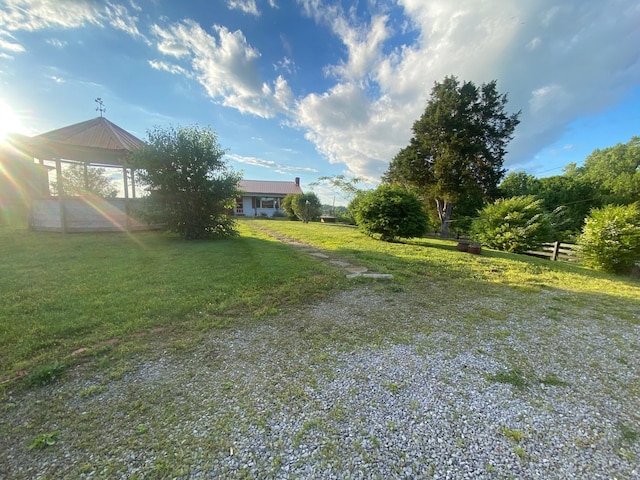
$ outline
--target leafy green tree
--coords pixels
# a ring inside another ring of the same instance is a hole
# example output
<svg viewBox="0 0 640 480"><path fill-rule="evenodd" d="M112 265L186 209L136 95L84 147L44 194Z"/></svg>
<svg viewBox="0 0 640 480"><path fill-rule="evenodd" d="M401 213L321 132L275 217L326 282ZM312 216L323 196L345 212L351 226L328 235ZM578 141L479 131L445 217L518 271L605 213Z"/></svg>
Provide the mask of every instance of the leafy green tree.
<svg viewBox="0 0 640 480"><path fill-rule="evenodd" d="M297 218L301 220L304 223L315 220L321 216L321 203L319 199L313 192L303 194L294 194L291 204L292 203L293 210Z"/></svg>
<svg viewBox="0 0 640 480"><path fill-rule="evenodd" d="M551 212L560 210L561 214L557 228L558 240L568 241L580 232L590 209L601 205L601 197L596 187L592 184L578 177L566 175L539 178L536 196L543 200L543 205L546 211Z"/></svg>
<svg viewBox="0 0 640 480"><path fill-rule="evenodd" d="M364 179L356 176L352 177L348 177L342 174L340 175L320 177L309 185L313 187L321 185L327 185L332 188L340 191L347 200L351 200L361 189L357 185L365 180Z"/></svg>
<svg viewBox="0 0 640 480"><path fill-rule="evenodd" d="M106 169L81 165L82 164L70 164L65 166L62 172L64 191L65 195L74 196L79 196L89 194L95 195L100 197L113 198L117 196L118 192L118 188L114 180L108 176ZM52 184L53 191L58 191L57 183L55 180Z"/></svg>
<svg viewBox="0 0 640 480"><path fill-rule="evenodd" d="M185 239L197 239L236 235L235 220L229 215L239 193L238 186L241 176L229 168L224 158L225 152L218 143L216 133L209 127L154 128L148 132L147 146L133 153L133 164L139 170L138 177L140 182L148 187L149 192L146 218L155 223L164 224L168 230L177 232Z"/></svg>
<svg viewBox="0 0 640 480"><path fill-rule="evenodd" d="M553 241L553 234L552 221L544 209L541 200L531 196L519 196L506 199L499 199L483 208L480 213L479 218L474 221L471 228L472 235L483 244L493 248L510 252L519 253L538 248L543 242Z"/></svg>
<svg viewBox="0 0 640 480"><path fill-rule="evenodd" d="M640 136L634 136L627 144L620 143L612 147L594 150L586 159L583 166L576 169L580 178L597 186L603 193L603 203L628 204L635 202L640 198Z"/></svg>
<svg viewBox="0 0 640 480"><path fill-rule="evenodd" d="M505 111L507 96L498 94L495 81L477 87L471 82L460 82L452 76L434 85L424 113L413 125L413 135L408 146L403 148L392 160L384 177L388 183L399 183L406 186L415 186L429 199L435 203L442 234L447 235L454 204L464 197L476 197L482 199L494 199L498 192L497 186L504 173L502 166L506 148L518 123L519 112L509 115Z"/></svg>
<svg viewBox="0 0 640 480"><path fill-rule="evenodd" d="M631 270L640 258L640 203L636 203L629 205L618 206L608 205L599 209L593 209L587 218L582 233L578 239L580 255L586 265L596 269L618 273L625 273Z"/></svg>
<svg viewBox="0 0 640 480"><path fill-rule="evenodd" d="M423 236L426 232L429 219L422 203L414 194L399 186L382 185L376 189L362 194L354 206L357 223L361 230L368 235L380 234L382 241L392 241L398 238L409 238Z"/></svg>
<svg viewBox="0 0 640 480"><path fill-rule="evenodd" d="M499 195L503 198L507 198L526 195L536 195L540 189L539 180L534 176L521 171L519 172L511 172L503 179L499 186Z"/></svg>
<svg viewBox="0 0 640 480"><path fill-rule="evenodd" d="M340 191L342 196L347 200L349 205L359 193L364 190L357 186L365 180L363 178L358 176L350 177L340 174L341 175L319 177L316 181L311 183L310 186L313 187L321 185L327 185L329 188ZM347 220L355 223L354 215L350 208L347 206L346 213Z"/></svg>

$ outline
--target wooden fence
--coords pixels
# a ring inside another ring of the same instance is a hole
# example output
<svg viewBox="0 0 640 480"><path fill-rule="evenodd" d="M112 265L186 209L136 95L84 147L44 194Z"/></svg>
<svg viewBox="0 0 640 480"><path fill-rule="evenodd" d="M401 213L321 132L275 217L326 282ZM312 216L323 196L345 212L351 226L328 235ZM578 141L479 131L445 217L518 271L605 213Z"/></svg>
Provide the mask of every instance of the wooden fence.
<svg viewBox="0 0 640 480"><path fill-rule="evenodd" d="M574 262L578 261L577 252L577 245L568 243L558 242L551 243L544 243L539 251L526 251L525 253L529 255L547 258L554 261L560 260L565 261Z"/></svg>

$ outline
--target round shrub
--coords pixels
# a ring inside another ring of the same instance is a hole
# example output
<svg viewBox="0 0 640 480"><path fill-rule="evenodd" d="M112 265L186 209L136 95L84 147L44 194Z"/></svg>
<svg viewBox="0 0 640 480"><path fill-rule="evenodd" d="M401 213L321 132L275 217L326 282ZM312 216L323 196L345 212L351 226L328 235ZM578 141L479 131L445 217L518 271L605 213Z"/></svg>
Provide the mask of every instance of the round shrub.
<svg viewBox="0 0 640 480"><path fill-rule="evenodd" d="M292 199L291 204L293 211L298 219L305 223L316 220L320 217L322 208L320 200L313 192L303 194L295 194Z"/></svg>
<svg viewBox="0 0 640 480"><path fill-rule="evenodd" d="M293 220L298 220L293 209L293 205L294 197L298 194L287 194L281 202L281 207L285 214L288 219Z"/></svg>
<svg viewBox="0 0 640 480"><path fill-rule="evenodd" d="M358 196L357 202L352 206L356 222L362 231L368 235L379 234L382 241L392 241L398 238L410 238L425 235L429 218L420 201L415 195L400 187L394 187L384 185Z"/></svg>
<svg viewBox="0 0 640 480"><path fill-rule="evenodd" d="M533 196L519 196L506 199L500 199L484 207L479 213L479 217L473 221L471 228L472 235L480 242L488 247L515 253L519 253L538 248L543 242L553 241L553 232L552 223L542 206L542 201Z"/></svg>
<svg viewBox="0 0 640 480"><path fill-rule="evenodd" d="M578 243L580 255L584 264L596 269L616 273L628 273L640 258L640 204L636 203L630 205L620 206L609 205L602 208L592 210L586 220L581 234L578 238Z"/></svg>

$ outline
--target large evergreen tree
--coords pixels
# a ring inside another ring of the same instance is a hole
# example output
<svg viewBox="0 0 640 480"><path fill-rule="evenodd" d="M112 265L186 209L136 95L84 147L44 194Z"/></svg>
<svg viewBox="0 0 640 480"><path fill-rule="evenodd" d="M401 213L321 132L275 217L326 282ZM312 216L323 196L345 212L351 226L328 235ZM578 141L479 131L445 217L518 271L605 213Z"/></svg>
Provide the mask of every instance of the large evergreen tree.
<svg viewBox="0 0 640 480"><path fill-rule="evenodd" d="M508 96L497 93L496 80L478 87L471 82L459 82L456 77L451 76L434 85L424 113L413 125L413 135L408 146L402 149L391 162L385 176L385 181L415 187L428 199L435 203L443 234L447 234L454 204L464 197L491 199L496 198L498 184L504 173L502 166L507 146L518 123L519 112L509 115L505 111Z"/></svg>
<svg viewBox="0 0 640 480"><path fill-rule="evenodd" d="M149 188L147 217L151 222L164 224L168 230L178 232L184 239L193 239L235 235L234 221L228 214L239 194L238 185L241 176L230 169L224 159L225 152L218 144L216 134L210 128L188 127L176 128L170 127L165 129L157 128L148 132L147 146L133 153L133 163L139 170L138 179Z"/></svg>

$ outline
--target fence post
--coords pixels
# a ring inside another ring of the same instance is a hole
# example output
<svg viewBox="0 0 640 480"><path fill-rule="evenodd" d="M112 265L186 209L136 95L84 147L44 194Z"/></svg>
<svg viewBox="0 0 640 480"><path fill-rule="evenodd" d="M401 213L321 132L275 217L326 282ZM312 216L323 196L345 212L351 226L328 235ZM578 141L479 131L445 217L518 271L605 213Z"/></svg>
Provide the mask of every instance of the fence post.
<svg viewBox="0 0 640 480"><path fill-rule="evenodd" d="M555 243L554 241L554 246L552 258L553 261L557 261L559 252L560 241L556 241Z"/></svg>

